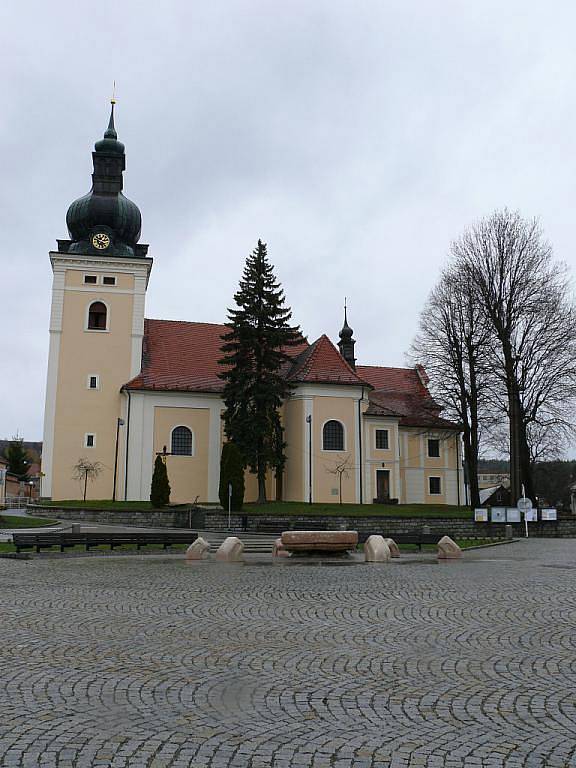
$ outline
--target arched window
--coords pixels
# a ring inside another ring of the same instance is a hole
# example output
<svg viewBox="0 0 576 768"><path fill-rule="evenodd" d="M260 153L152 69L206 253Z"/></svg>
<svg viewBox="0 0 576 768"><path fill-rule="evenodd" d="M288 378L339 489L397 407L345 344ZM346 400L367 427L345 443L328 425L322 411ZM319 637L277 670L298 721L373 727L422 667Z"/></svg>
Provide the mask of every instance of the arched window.
<svg viewBox="0 0 576 768"><path fill-rule="evenodd" d="M107 308L104 303L97 301L90 304L88 315L88 329L97 330L107 330Z"/></svg>
<svg viewBox="0 0 576 768"><path fill-rule="evenodd" d="M323 429L323 450L327 450L340 451L344 450L344 429L342 424L338 421L334 420L330 420L325 423Z"/></svg>
<svg viewBox="0 0 576 768"><path fill-rule="evenodd" d="M171 453L177 455L192 456L193 439L192 432L188 427L182 426L178 426L173 429L171 439Z"/></svg>

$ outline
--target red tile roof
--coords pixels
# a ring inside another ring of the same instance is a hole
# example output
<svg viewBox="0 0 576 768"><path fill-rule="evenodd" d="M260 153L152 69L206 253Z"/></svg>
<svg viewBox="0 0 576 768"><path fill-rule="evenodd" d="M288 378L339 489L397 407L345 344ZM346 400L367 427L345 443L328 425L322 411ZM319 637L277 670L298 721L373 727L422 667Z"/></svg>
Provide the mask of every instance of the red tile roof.
<svg viewBox="0 0 576 768"><path fill-rule="evenodd" d="M287 352L294 362L286 371L287 378L296 383L346 384L374 388L369 393L370 404L366 415L394 416L400 419L400 424L407 426L433 426L448 428L458 427L439 416L440 410L432 398L416 369L369 366L357 366L356 370L352 369L325 334L311 345L304 338L301 345L289 348ZM223 367L217 363L221 356L222 334L226 332L226 326L218 324L145 319L142 372L124 386L131 390L182 391L221 393L225 383L217 376Z"/></svg>
<svg viewBox="0 0 576 768"><path fill-rule="evenodd" d="M314 342L296 359L294 366L287 377L294 382L305 383L349 384L366 386L367 382L362 379L351 367L342 356L326 335L322 336Z"/></svg>
<svg viewBox="0 0 576 768"><path fill-rule="evenodd" d="M217 324L177 321L145 319L141 373L126 384L126 388L132 390L185 391L210 392L220 393L223 389L224 383L218 376L222 369L218 362L221 357L222 334L228 330L225 325ZM304 339L302 345L289 348L287 352L290 356L298 354L309 345Z"/></svg>
<svg viewBox="0 0 576 768"><path fill-rule="evenodd" d="M430 397L429 391L423 383L415 368L395 368L375 366L364 366L360 365L356 367L357 374L373 386L375 390L391 392L400 392L406 394L411 394L419 396Z"/></svg>

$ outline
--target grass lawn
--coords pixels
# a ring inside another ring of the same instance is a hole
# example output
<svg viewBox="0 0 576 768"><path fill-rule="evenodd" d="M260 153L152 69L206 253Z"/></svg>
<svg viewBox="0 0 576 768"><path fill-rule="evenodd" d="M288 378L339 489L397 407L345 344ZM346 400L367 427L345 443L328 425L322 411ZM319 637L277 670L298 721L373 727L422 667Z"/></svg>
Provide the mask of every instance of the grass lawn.
<svg viewBox="0 0 576 768"><path fill-rule="evenodd" d="M117 501L113 502L110 500L66 500L62 501L44 501L39 505L50 508L54 507L58 508L99 509L123 510L164 511L168 512L183 508L187 508L190 505L182 504L174 505L163 508L159 510L153 507L149 501Z"/></svg>
<svg viewBox="0 0 576 768"><path fill-rule="evenodd" d="M243 512L252 515L266 515L289 516L293 515L314 516L363 517L418 518L473 519L473 511L468 507L461 506L413 504L405 505L386 505L372 504L368 505L352 504L309 504L301 502L269 502L265 504L244 504Z"/></svg>
<svg viewBox="0 0 576 768"><path fill-rule="evenodd" d="M44 518L39 518L20 516L14 516L10 515L4 516L0 515L0 528L11 529L44 527L57 524L57 521Z"/></svg>

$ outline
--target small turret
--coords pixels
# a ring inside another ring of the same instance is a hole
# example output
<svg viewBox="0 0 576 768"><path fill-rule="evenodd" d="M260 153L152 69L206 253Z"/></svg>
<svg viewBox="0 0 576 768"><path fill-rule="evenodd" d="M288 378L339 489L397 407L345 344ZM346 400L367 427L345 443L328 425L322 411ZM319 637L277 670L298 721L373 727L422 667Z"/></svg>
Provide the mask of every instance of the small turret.
<svg viewBox="0 0 576 768"><path fill-rule="evenodd" d="M356 359L354 355L355 341L353 338L353 329L348 325L347 318L347 308L346 301L345 299L344 310L344 324L339 334L340 340L338 344L339 349L342 356L355 371L355 367Z"/></svg>

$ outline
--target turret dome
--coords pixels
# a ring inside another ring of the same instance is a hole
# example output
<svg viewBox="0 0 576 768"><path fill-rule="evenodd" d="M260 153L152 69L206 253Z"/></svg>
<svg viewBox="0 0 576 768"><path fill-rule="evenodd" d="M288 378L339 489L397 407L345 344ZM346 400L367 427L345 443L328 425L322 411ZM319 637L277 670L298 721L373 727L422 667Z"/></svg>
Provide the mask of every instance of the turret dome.
<svg viewBox="0 0 576 768"><path fill-rule="evenodd" d="M71 240L67 248L69 253L95 253L124 257L131 257L141 255L142 246L137 247L141 229L141 215L138 206L122 194L125 163L124 144L118 140L114 122L114 100L112 106L109 124L103 139L96 142L93 157L94 171L92 175L93 184L89 193L76 200L69 206L66 221ZM97 233L101 235L99 239L94 237Z"/></svg>

